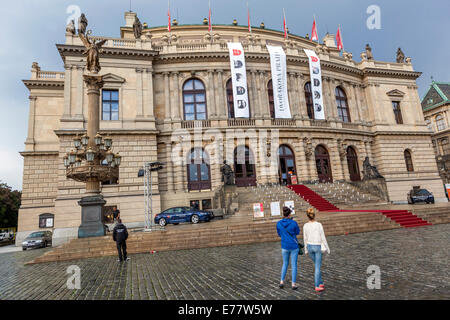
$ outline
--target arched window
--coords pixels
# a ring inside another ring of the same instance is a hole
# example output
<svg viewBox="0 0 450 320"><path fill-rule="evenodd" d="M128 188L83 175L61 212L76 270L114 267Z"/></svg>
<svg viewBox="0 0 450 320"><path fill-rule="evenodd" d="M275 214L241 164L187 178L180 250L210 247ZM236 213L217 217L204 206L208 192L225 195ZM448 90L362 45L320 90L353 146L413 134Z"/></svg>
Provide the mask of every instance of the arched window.
<svg viewBox="0 0 450 320"><path fill-rule="evenodd" d="M195 78L193 78L186 81L183 86L183 93L184 115L184 120L207 120L206 101L206 91L203 82Z"/></svg>
<svg viewBox="0 0 450 320"><path fill-rule="evenodd" d="M411 152L409 150L405 150L404 152L404 156L407 170L408 172L412 172L414 171L412 159Z"/></svg>
<svg viewBox="0 0 450 320"><path fill-rule="evenodd" d="M444 130L446 127L445 121L442 115L437 115L435 119L438 132L439 131Z"/></svg>
<svg viewBox="0 0 450 320"><path fill-rule="evenodd" d="M273 87L272 80L269 80L268 85L267 83L268 98L269 102L270 114L271 118L275 118L275 113L274 100Z"/></svg>
<svg viewBox="0 0 450 320"><path fill-rule="evenodd" d="M335 91L336 101L337 105L338 115L341 121L346 122L351 122L347 99L346 95L344 91L341 87L336 87Z"/></svg>
<svg viewBox="0 0 450 320"><path fill-rule="evenodd" d="M307 82L304 87L305 97L307 108L308 117L311 119L314 119L314 108L313 99L312 95L311 82Z"/></svg>
<svg viewBox="0 0 450 320"><path fill-rule="evenodd" d="M189 155L187 168L188 180L188 190L197 190L210 189L211 187L210 171L209 158L205 151L201 148L192 149Z"/></svg>
<svg viewBox="0 0 450 320"><path fill-rule="evenodd" d="M226 84L226 92L227 98L228 112L229 118L235 118L234 109L234 102L232 84L232 79L229 79Z"/></svg>

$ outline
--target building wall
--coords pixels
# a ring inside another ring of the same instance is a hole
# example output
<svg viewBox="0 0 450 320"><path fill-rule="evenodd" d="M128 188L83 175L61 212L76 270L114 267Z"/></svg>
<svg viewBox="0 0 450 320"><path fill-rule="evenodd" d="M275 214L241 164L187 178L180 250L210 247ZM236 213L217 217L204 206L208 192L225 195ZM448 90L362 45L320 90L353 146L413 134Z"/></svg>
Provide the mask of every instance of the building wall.
<svg viewBox="0 0 450 320"><path fill-rule="evenodd" d="M118 205L124 222L132 226L142 225L144 219L143 178L138 178L137 173L146 161L160 161L165 163L165 168L153 176L153 211L157 212L173 206L188 205L190 200L212 199L222 184L220 171L221 161L210 164L211 188L200 192L188 191L187 163L173 163L171 159L183 135L193 142L198 140L194 134L199 132L207 138L199 142L211 158L218 152L208 146L215 138L225 137L221 145L224 152L232 155L235 147L249 141L239 142L226 136L227 129L233 128L248 132L248 139L259 130L278 131L280 144L287 144L294 152L299 181L317 180L314 153L316 146L323 145L329 153L333 180L350 180L345 151L349 145L356 150L361 176L363 162L366 156L386 178L390 197L393 202L406 202L406 194L415 184L429 188L438 200L443 200L442 184L435 165L430 135L423 118L415 80L419 76L409 63L399 64L364 60L357 63L346 52L341 58L336 47L321 45L293 35L288 42L284 40L281 33L270 30L255 30L253 40L248 38L243 27L217 27L218 40L208 41L202 27L186 26L177 28L175 43L169 44L163 27L151 29L152 39L135 40L130 37L130 27L121 28L121 33L128 48L117 47L110 53L108 47L115 46L108 43L100 60L105 83L103 88L119 90L119 121L100 121L100 131L113 137L113 150L122 156L118 185L105 185L102 190L108 205ZM72 149L73 136L84 133L87 123L87 91L83 80L84 62L80 60L82 49L79 38L67 34L65 46L57 46L65 60L65 71L60 73L43 72L34 64L31 79L24 81L30 91L30 107L29 128L24 155L24 198L19 216L19 233L23 235L38 229L38 215L45 212L55 214L54 235L58 244L77 236L77 229L81 222L81 209L76 203L84 194L84 184L66 179L63 156ZM251 119L229 119L226 95L226 83L230 76L230 63L226 44L229 40L242 42L246 51L247 74L251 114ZM282 44L287 54L289 99L292 119L270 119L267 84L271 78L269 57L265 44ZM315 49L323 63L323 87L326 121L316 121L308 119L304 89L305 83L309 81L309 69L303 48ZM208 117L199 130L193 122L184 121L182 88L185 81L194 76L203 81L206 90ZM335 90L339 85L346 93L351 119L350 123L341 122L336 109ZM258 161L256 165L257 184L278 182L278 170ZM254 155L265 154L269 151L276 156L278 144L264 141L251 147ZM391 101L400 101L404 124L396 125ZM414 172L407 172L403 155L405 148L412 151Z"/></svg>

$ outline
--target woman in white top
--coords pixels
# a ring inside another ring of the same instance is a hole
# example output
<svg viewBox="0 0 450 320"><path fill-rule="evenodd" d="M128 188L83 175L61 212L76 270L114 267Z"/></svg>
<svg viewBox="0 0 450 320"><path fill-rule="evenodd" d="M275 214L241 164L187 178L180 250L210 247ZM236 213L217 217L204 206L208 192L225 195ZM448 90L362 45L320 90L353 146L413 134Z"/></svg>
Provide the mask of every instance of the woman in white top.
<svg viewBox="0 0 450 320"><path fill-rule="evenodd" d="M306 213L310 221L305 224L303 228L303 232L305 248L305 253L309 255L313 261L315 265L314 282L315 280L315 291L324 291L324 284L322 279L321 272L322 253L326 251L329 255L330 251L325 236L322 224L316 221L315 220L315 213L313 208L309 208Z"/></svg>

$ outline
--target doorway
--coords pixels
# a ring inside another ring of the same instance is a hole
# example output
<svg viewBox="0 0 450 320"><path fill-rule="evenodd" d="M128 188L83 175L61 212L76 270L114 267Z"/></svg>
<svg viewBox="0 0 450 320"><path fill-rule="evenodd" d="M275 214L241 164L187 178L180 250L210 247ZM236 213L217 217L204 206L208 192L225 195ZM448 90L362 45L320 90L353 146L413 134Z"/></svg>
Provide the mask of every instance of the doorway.
<svg viewBox="0 0 450 320"><path fill-rule="evenodd" d="M295 157L293 152L291 148L286 145L281 145L278 150L279 158L279 181L281 185L292 185L292 176L297 176L295 165Z"/></svg>
<svg viewBox="0 0 450 320"><path fill-rule="evenodd" d="M317 173L318 173L319 182L323 183L328 182L333 182L331 166L330 159L328 152L325 147L321 146L323 145L318 145L315 150L315 156Z"/></svg>
<svg viewBox="0 0 450 320"><path fill-rule="evenodd" d="M246 146L237 146L234 151L234 164L235 178L235 182L238 187L256 186L256 169L253 154L250 149Z"/></svg>
<svg viewBox="0 0 450 320"><path fill-rule="evenodd" d="M353 147L349 146L347 149L347 161L350 178L351 181L359 181L361 180L359 168L357 155L356 152Z"/></svg>

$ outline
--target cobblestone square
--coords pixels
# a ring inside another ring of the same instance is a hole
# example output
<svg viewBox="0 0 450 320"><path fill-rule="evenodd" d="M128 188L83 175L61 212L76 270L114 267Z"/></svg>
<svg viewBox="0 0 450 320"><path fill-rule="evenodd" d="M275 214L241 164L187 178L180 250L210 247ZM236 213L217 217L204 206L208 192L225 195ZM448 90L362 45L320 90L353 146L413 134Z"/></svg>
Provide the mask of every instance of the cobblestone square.
<svg viewBox="0 0 450 320"><path fill-rule="evenodd" d="M248 245L130 255L131 261L119 264L116 257L107 257L31 265L23 265L48 249L0 254L0 299L76 299L81 300L104 299L196 299L343 299L450 299L449 252L450 224L417 228L403 229L327 237L332 254L325 257L322 268L326 290L318 295L314 290L312 261L306 256L299 256L299 288L296 292L290 289L290 268L286 280L287 286L283 289L278 288L281 266L281 251L279 242ZM366 284L368 276L367 269L371 264L381 268L381 289L368 289ZM68 289L66 283L70 275L66 271L70 265L78 265L81 271L81 289Z"/></svg>

